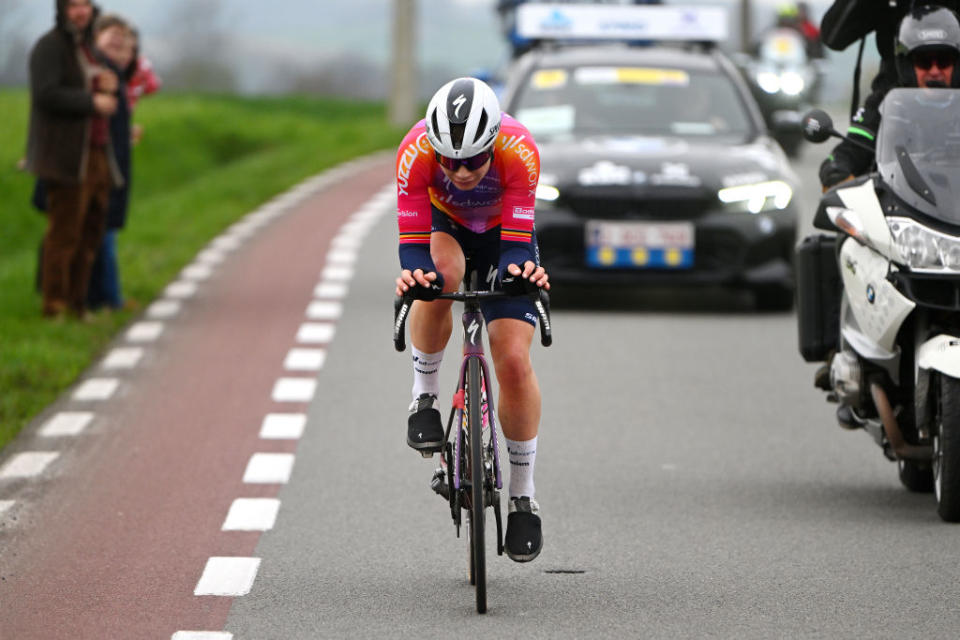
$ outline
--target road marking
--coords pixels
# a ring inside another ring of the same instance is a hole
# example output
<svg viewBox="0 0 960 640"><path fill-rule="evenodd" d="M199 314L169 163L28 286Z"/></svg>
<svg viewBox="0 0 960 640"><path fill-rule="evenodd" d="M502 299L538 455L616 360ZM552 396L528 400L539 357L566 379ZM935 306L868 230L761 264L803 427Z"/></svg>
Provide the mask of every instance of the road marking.
<svg viewBox="0 0 960 640"><path fill-rule="evenodd" d="M119 347L114 349L103 359L102 366L107 369L128 369L133 368L139 363L143 356L144 350L138 347Z"/></svg>
<svg viewBox="0 0 960 640"><path fill-rule="evenodd" d="M371 225L365 221L351 221L342 225L340 229L340 234L352 235L362 237L368 233Z"/></svg>
<svg viewBox="0 0 960 640"><path fill-rule="evenodd" d="M146 311L147 317L164 319L169 318L177 314L181 308L181 302L174 300L167 300L161 299L151 304Z"/></svg>
<svg viewBox="0 0 960 640"><path fill-rule="evenodd" d="M335 236L331 243L331 247L342 249L357 249L361 247L363 242L363 238L356 236L342 234Z"/></svg>
<svg viewBox="0 0 960 640"><path fill-rule="evenodd" d="M91 412L60 412L53 416L39 431L39 436L46 437L75 436L82 432L92 421L95 415Z"/></svg>
<svg viewBox="0 0 960 640"><path fill-rule="evenodd" d="M341 264L346 266L354 264L357 259L357 252L347 249L336 249L327 254L327 262L330 264Z"/></svg>
<svg viewBox="0 0 960 640"><path fill-rule="evenodd" d="M58 458L60 454L57 452L25 452L14 455L0 470L0 479L22 478L39 476L52 462Z"/></svg>
<svg viewBox="0 0 960 640"><path fill-rule="evenodd" d="M11 508L16 504L15 501L9 500L2 500L0 503L0 517L5 512Z"/></svg>
<svg viewBox="0 0 960 640"><path fill-rule="evenodd" d="M324 268L322 272L322 279L337 281L349 281L353 276L353 269L349 267L336 265L331 265Z"/></svg>
<svg viewBox="0 0 960 640"><path fill-rule="evenodd" d="M307 344L321 344L331 342L335 333L335 325L331 323L303 323L298 330L296 338L297 342Z"/></svg>
<svg viewBox="0 0 960 640"><path fill-rule="evenodd" d="M275 383L272 394L272 400L279 402L307 402L311 401L315 393L316 387L316 380L312 378L279 378Z"/></svg>
<svg viewBox="0 0 960 640"><path fill-rule="evenodd" d="M234 236L222 235L213 240L210 244L211 247L228 252L234 251L242 245L242 240Z"/></svg>
<svg viewBox="0 0 960 640"><path fill-rule="evenodd" d="M189 266L183 269L180 276L188 280L206 280L212 275L213 269L210 265L202 263L198 263Z"/></svg>
<svg viewBox="0 0 960 640"><path fill-rule="evenodd" d="M260 438L265 439L299 439L302 435L304 431L307 418L305 414L299 414L289 413L285 414L275 413L271 413L266 416L262 423L260 434Z"/></svg>
<svg viewBox="0 0 960 640"><path fill-rule="evenodd" d="M261 562L260 558L230 557L212 557L208 560L202 575L194 591L194 595L233 596L240 596L248 594L251 590Z"/></svg>
<svg viewBox="0 0 960 640"><path fill-rule="evenodd" d="M151 342L157 340L162 333L164 328L163 323L158 321L145 321L134 323L126 333L126 339L131 342Z"/></svg>
<svg viewBox="0 0 960 640"><path fill-rule="evenodd" d="M81 401L91 401L106 400L113 396L119 386L119 380L114 378L92 378L85 381L77 388L72 396L74 400Z"/></svg>
<svg viewBox="0 0 960 640"><path fill-rule="evenodd" d="M214 265L219 264L224 261L226 256L224 252L216 249L208 248L198 253L194 261Z"/></svg>
<svg viewBox="0 0 960 640"><path fill-rule="evenodd" d="M347 284L340 282L327 282L325 281L318 284L314 290L314 296L318 298L333 298L338 299L346 297L348 290Z"/></svg>
<svg viewBox="0 0 960 640"><path fill-rule="evenodd" d="M342 315L342 306L339 302L331 301L312 301L308 306L306 312L307 319L316 320L336 320Z"/></svg>
<svg viewBox="0 0 960 640"><path fill-rule="evenodd" d="M284 362L284 368L293 371L317 371L321 369L325 361L325 351L322 349L312 349L294 348L289 351Z"/></svg>
<svg viewBox="0 0 960 640"><path fill-rule="evenodd" d="M295 455L286 453L255 453L251 458L244 473L243 482L249 484L286 484L291 474Z"/></svg>
<svg viewBox="0 0 960 640"><path fill-rule="evenodd" d="M165 295L172 298L191 298L196 292L198 287L196 283L192 281L177 281L167 286L165 290Z"/></svg>
<svg viewBox="0 0 960 640"><path fill-rule="evenodd" d="M280 500L267 498L241 498L234 500L222 527L222 531L266 531L273 528L280 506Z"/></svg>
<svg viewBox="0 0 960 640"><path fill-rule="evenodd" d="M178 631L171 636L171 640L233 640L233 634L228 632L193 631Z"/></svg>

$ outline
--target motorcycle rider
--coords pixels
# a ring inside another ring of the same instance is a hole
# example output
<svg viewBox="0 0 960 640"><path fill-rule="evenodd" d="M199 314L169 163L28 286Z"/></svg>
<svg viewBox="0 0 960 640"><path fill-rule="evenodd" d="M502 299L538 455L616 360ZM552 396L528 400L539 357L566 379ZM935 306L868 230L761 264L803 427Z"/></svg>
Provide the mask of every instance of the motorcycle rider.
<svg viewBox="0 0 960 640"><path fill-rule="evenodd" d="M960 19L954 11L941 6L923 5L912 10L902 20L895 40L893 56L897 83L892 84L882 79L883 69L874 84L874 91L855 115L848 130L848 136L867 147L863 147L846 140L837 145L820 167L819 177L824 190L869 171L874 159L873 147L880 122L879 106L887 91L894 86L927 88L960 87L960 73L953 71L960 58Z"/></svg>

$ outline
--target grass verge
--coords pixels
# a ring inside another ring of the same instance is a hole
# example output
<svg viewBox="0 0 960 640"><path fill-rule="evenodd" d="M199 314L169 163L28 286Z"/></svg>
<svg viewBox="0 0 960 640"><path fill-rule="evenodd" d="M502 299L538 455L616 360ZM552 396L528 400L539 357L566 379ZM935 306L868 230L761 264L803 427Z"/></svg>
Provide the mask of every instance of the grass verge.
<svg viewBox="0 0 960 640"><path fill-rule="evenodd" d="M144 304L153 299L211 238L258 205L306 177L351 158L396 145L404 132L388 126L383 105L303 97L253 98L159 94L139 103L134 121L144 126L144 139L134 152L133 190L127 228L118 237L120 271L125 295ZM28 204L34 179L15 167L25 148L29 95L23 90L0 90L0 278L0 449L72 383L102 351L114 335L131 319L131 312L97 314L89 325L72 321L56 324L40 319L40 296L34 289L37 252L47 221Z"/></svg>

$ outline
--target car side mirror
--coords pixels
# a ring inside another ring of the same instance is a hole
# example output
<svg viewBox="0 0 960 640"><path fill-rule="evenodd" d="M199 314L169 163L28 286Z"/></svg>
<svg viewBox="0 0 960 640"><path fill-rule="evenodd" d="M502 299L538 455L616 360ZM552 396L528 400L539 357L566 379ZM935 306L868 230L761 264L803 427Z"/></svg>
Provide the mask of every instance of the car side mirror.
<svg viewBox="0 0 960 640"><path fill-rule="evenodd" d="M814 143L820 143L826 141L832 136L843 137L834 129L832 120L828 114L822 110L818 109L813 109L806 114L802 119L801 126L802 133L805 139Z"/></svg>

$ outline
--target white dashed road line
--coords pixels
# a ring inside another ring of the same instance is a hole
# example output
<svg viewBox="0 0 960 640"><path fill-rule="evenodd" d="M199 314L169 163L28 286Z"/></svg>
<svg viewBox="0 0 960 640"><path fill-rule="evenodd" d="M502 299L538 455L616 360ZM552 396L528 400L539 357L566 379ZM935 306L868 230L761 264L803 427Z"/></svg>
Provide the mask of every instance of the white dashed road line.
<svg viewBox="0 0 960 640"><path fill-rule="evenodd" d="M58 458L60 454L57 452L25 452L14 455L0 470L0 480L5 479L9 479L35 477L41 475L52 462Z"/></svg>
<svg viewBox="0 0 960 640"><path fill-rule="evenodd" d="M280 378L275 383L272 394L272 399L277 402L308 402L312 400L316 390L316 379L312 378Z"/></svg>
<svg viewBox="0 0 960 640"><path fill-rule="evenodd" d="M194 592L198 596L206 595L217 596L237 596L246 595L251 590L260 565L260 558L228 557L210 557Z"/></svg>
<svg viewBox="0 0 960 640"><path fill-rule="evenodd" d="M263 498L237 498L232 504L222 528L223 531L266 531L272 529L275 523L281 502L277 499Z"/></svg>
<svg viewBox="0 0 960 640"><path fill-rule="evenodd" d="M226 632L192 631L178 631L171 636L171 640L233 640L233 634Z"/></svg>
<svg viewBox="0 0 960 640"><path fill-rule="evenodd" d="M55 415L43 425L39 431L39 435L43 437L51 437L76 436L86 429L92 421L94 417L93 412L60 412Z"/></svg>
<svg viewBox="0 0 960 640"><path fill-rule="evenodd" d="M172 298L183 299L191 297L196 293L198 286L195 282L187 280L182 280L169 284L165 290L165 295Z"/></svg>
<svg viewBox="0 0 960 640"><path fill-rule="evenodd" d="M271 413L266 416L262 423L260 434L260 439L299 439L302 435L304 431L306 422L306 414L289 414Z"/></svg>
<svg viewBox="0 0 960 640"><path fill-rule="evenodd" d="M312 301L309 305L306 311L307 318L313 320L336 320L342 315L342 306L339 302L331 301Z"/></svg>
<svg viewBox="0 0 960 640"><path fill-rule="evenodd" d="M304 344L323 344L331 342L335 333L335 325L328 323L303 323L298 330L296 338L297 342Z"/></svg>
<svg viewBox="0 0 960 640"><path fill-rule="evenodd" d="M244 473L243 482L249 484L286 484L291 474L295 455L283 453L256 453L251 458Z"/></svg>
<svg viewBox="0 0 960 640"><path fill-rule="evenodd" d="M181 310L181 302L174 300L161 299L153 303L147 308L146 313L147 317L165 319L175 316Z"/></svg>
<svg viewBox="0 0 960 640"><path fill-rule="evenodd" d="M93 401L106 400L113 396L119 386L119 380L115 378L92 378L83 382L74 392L73 399L79 401Z"/></svg>
<svg viewBox="0 0 960 640"><path fill-rule="evenodd" d="M337 299L345 297L348 291L348 288L346 284L341 282L327 282L325 281L318 284L314 290L314 296L318 298L332 298Z"/></svg>
<svg viewBox="0 0 960 640"><path fill-rule="evenodd" d="M130 369L136 367L144 355L144 349L137 347L119 347L111 350L109 354L103 359L102 366L107 369Z"/></svg>
<svg viewBox="0 0 960 640"><path fill-rule="evenodd" d="M322 368L325 361L325 351L321 349L294 348L289 351L284 361L284 369L291 371L318 371Z"/></svg>

